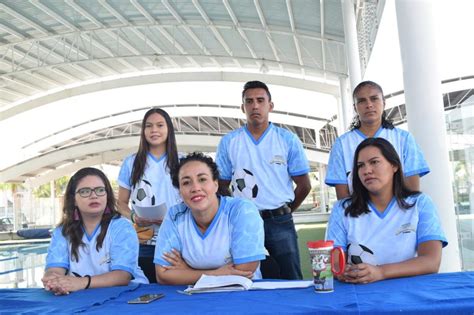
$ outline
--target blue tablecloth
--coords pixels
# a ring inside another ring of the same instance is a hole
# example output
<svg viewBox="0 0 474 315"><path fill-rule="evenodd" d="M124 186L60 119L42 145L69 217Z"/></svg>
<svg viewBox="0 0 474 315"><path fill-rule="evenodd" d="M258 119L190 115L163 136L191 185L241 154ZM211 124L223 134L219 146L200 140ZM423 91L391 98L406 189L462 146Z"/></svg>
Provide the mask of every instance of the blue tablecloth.
<svg viewBox="0 0 474 315"><path fill-rule="evenodd" d="M383 281L365 285L355 285L336 282L334 293L315 293L312 288L300 289L214 293L187 295L176 292L185 286L138 285L132 286L84 290L65 296L55 296L41 289L0 289L0 314L48 314L52 313L123 314L157 314L182 313L191 314L220 313L233 314L295 313L342 314L352 313L359 314L400 314L474 314L474 272L461 272L421 276ZM126 301L147 293L164 293L165 297L149 304L137 305L129 305Z"/></svg>

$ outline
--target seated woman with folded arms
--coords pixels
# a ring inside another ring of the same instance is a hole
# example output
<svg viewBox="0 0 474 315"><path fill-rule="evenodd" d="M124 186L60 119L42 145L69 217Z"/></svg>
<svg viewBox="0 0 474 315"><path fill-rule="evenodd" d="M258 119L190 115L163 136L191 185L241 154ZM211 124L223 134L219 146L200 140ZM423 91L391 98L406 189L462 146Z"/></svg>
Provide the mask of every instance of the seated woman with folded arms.
<svg viewBox="0 0 474 315"><path fill-rule="evenodd" d="M211 158L199 153L192 153L180 160L179 166L171 172L173 185L179 189L183 202L170 208L159 231L158 243L156 247L154 262L156 266L157 281L162 284L171 284L175 285L194 284L203 274L210 275L238 275L250 278L261 278L259 270L259 262L265 258L263 222L254 204L250 201L238 198L225 197L217 195L218 187L218 173L217 166Z"/></svg>
<svg viewBox="0 0 474 315"><path fill-rule="evenodd" d="M120 217L115 207L115 200L112 188L107 178L103 172L94 168L83 168L73 175L68 183L64 197L63 216L62 220L58 227L54 229L46 260L46 270L42 280L45 289L59 295L67 294L83 289L127 285L130 281L142 283L149 283L142 271L138 266L138 239L134 229L126 219Z"/></svg>
<svg viewBox="0 0 474 315"><path fill-rule="evenodd" d="M328 225L327 239L334 240L335 246L340 246L349 251L348 264L345 272L338 280L354 283L367 283L385 279L418 275L438 272L441 259L442 248L448 244L441 228L436 208L429 196L419 192L408 190L404 183L402 166L397 153L391 144L383 138L368 138L359 144L355 152L353 167L353 192L349 198L338 201L332 211ZM359 251L353 251L357 247Z"/></svg>

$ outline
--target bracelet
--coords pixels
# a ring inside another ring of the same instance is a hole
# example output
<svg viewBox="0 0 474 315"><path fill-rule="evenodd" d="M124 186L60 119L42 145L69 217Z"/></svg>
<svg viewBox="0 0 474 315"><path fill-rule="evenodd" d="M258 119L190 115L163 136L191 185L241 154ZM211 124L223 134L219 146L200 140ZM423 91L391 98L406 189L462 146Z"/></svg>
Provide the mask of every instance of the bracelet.
<svg viewBox="0 0 474 315"><path fill-rule="evenodd" d="M90 287L91 283L91 277L92 276L88 275L83 276L88 278L88 282L85 288L83 289L88 289Z"/></svg>
<svg viewBox="0 0 474 315"><path fill-rule="evenodd" d="M135 211L132 210L131 213L130 219L132 223L135 223L134 216L135 218Z"/></svg>

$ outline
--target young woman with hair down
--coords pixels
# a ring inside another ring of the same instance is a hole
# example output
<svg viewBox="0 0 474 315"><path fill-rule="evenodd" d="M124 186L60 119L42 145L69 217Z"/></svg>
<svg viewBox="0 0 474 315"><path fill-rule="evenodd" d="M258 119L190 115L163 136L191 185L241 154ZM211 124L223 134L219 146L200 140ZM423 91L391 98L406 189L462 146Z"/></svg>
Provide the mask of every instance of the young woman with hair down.
<svg viewBox="0 0 474 315"><path fill-rule="evenodd" d="M404 182L402 166L397 153L391 144L383 138L368 138L360 143L356 150L353 165L353 192L349 197L336 203L332 211L328 225L327 239L334 240L335 246L340 246L346 250L351 246L359 246L372 254L370 261L352 261L353 257L348 257L349 264L339 280L355 283L367 283L385 279L418 275L438 272L442 249L448 243L441 228L436 208L430 197L420 192L408 189Z"/></svg>
<svg viewBox="0 0 474 315"><path fill-rule="evenodd" d="M46 270L42 280L45 289L59 295L68 294L82 289L126 285L131 281L142 283L149 283L137 263L138 249L138 241L135 231L129 222L118 214L115 207L115 199L110 183L103 172L94 168L83 168L72 176L67 186L64 197L63 216L59 226L54 229L46 260Z"/></svg>
<svg viewBox="0 0 474 315"><path fill-rule="evenodd" d="M179 192L172 186L170 172L178 164L178 154L173 124L168 113L160 108L152 108L146 112L142 120L139 150L125 159L120 170L118 181L119 185L118 202L118 211L133 222L140 241L139 260L140 266L151 283L156 282L155 268L153 260L157 235L162 220L152 220L140 217L135 211L133 207L142 206L146 207L164 205L167 209L180 202Z"/></svg>

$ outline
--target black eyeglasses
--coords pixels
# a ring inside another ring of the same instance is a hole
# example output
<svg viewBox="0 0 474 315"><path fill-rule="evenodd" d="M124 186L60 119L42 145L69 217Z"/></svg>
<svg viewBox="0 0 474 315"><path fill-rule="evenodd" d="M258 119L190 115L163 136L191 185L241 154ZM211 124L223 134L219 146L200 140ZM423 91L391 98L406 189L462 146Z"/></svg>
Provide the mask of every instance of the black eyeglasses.
<svg viewBox="0 0 474 315"><path fill-rule="evenodd" d="M97 196L102 196L106 195L106 188L104 187L98 187L92 188L88 187L84 187L76 191L76 193L80 195L81 197L86 198L90 197L92 193L93 190L95 194Z"/></svg>

